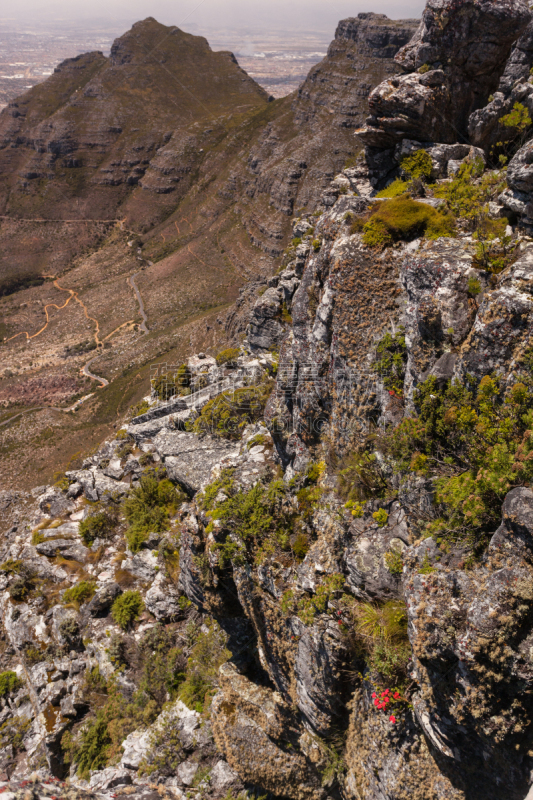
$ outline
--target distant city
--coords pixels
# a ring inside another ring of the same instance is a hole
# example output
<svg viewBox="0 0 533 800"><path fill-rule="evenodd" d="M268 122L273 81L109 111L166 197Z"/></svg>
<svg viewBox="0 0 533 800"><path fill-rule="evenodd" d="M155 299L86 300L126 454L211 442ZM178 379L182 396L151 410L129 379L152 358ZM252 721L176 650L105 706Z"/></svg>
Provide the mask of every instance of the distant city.
<svg viewBox="0 0 533 800"><path fill-rule="evenodd" d="M63 60L87 51L100 50L107 56L114 39L127 31L130 26L128 22L118 22L94 24L67 22L63 20L49 20L46 25L26 23L0 19L0 110L12 100L53 73L55 67ZM312 66L323 59L335 32L294 31L266 32L261 30L201 29L195 25L188 27L183 28L196 35L206 36L213 50L232 50L243 68L274 97L282 97L297 89L304 79Z"/></svg>

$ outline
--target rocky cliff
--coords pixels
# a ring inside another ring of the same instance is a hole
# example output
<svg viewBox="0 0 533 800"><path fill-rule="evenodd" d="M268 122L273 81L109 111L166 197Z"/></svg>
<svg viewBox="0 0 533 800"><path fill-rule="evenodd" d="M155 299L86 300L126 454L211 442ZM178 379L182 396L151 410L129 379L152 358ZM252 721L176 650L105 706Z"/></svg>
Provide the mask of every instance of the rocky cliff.
<svg viewBox="0 0 533 800"><path fill-rule="evenodd" d="M150 395L124 419L121 429L78 465L30 493L4 493L0 576L2 613L0 754L5 790L45 798L53 791L83 797L251 798L265 795L292 800L505 800L526 800L532 792L533 570L533 247L527 215L510 207L519 168L529 153L528 124L509 151L510 163L492 161L490 133L474 143L427 136L426 118L402 135L398 121L385 116L366 125L367 162L338 172L316 201L317 210L292 219L293 239L278 270L261 289L250 282L247 300L234 309L233 324L251 306L241 346L197 355L152 377ZM413 70L423 54L459 53L475 40L493 42L499 68L489 82L468 63L469 82L453 108L457 122L494 102L487 93L523 62L530 12L522 3L430 2L412 46L398 56ZM449 89L454 63L443 68L427 61L429 68L384 81L374 92L407 112L411 87L432 72ZM342 36L359 35L351 21L340 27ZM494 42L496 21L504 33Z"/></svg>

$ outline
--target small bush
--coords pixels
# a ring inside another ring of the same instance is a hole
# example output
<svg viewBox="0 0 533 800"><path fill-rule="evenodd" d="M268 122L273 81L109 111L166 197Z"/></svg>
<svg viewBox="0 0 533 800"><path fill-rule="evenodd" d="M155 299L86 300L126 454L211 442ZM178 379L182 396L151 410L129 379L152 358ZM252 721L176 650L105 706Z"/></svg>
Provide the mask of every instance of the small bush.
<svg viewBox="0 0 533 800"><path fill-rule="evenodd" d="M389 601L381 606L365 603L355 607L355 631L362 636L362 645L368 656L370 668L388 680L399 679L406 677L407 663L411 651L407 634L407 616L405 603L399 601Z"/></svg>
<svg viewBox="0 0 533 800"><path fill-rule="evenodd" d="M320 239L314 239L312 242L312 244L314 252L318 252L321 248L321 245L322 243Z"/></svg>
<svg viewBox="0 0 533 800"><path fill-rule="evenodd" d="M73 604L77 607L89 601L95 593L96 589L96 583L91 581L87 581L83 580L63 592L62 603L65 604Z"/></svg>
<svg viewBox="0 0 533 800"><path fill-rule="evenodd" d="M398 575L402 574L403 570L403 558L401 552L397 550L390 550L385 553L385 563L389 572L394 575Z"/></svg>
<svg viewBox="0 0 533 800"><path fill-rule="evenodd" d="M471 277L468 279L467 290L468 292L473 298L481 293L482 289L480 281L477 278Z"/></svg>
<svg viewBox="0 0 533 800"><path fill-rule="evenodd" d="M159 481L155 475L146 474L141 477L140 484L132 489L128 497L123 504L123 511L129 526L125 535L129 549L134 553L139 551L143 543L147 540L150 533L160 533L168 529L169 517L176 512L180 505L186 499L184 493L180 490L176 489L170 480L166 479Z"/></svg>
<svg viewBox="0 0 533 800"><path fill-rule="evenodd" d="M433 169L433 163L431 158L427 152L423 149L419 149L410 155L404 156L401 160L401 169L408 175L410 179L417 179L430 180Z"/></svg>
<svg viewBox="0 0 533 800"><path fill-rule="evenodd" d="M216 357L216 362L219 367L225 364L235 363L239 356L240 352L239 348L229 348L220 352Z"/></svg>
<svg viewBox="0 0 533 800"><path fill-rule="evenodd" d="M192 376L191 372L186 364L182 364L174 373L170 372L165 373L151 380L152 388L160 400L165 402L176 396L188 394Z"/></svg>
<svg viewBox="0 0 533 800"><path fill-rule="evenodd" d="M12 575L15 574L20 574L21 570L22 570L24 565L22 560L17 560L9 559L0 566L0 571L5 572Z"/></svg>
<svg viewBox="0 0 533 800"><path fill-rule="evenodd" d="M401 179L402 178L397 178L376 194L376 197L381 198L394 198L406 193L408 190L408 183Z"/></svg>
<svg viewBox="0 0 533 800"><path fill-rule="evenodd" d="M79 531L79 535L87 546L91 546L96 539L105 539L110 537L113 533L117 524L117 513L113 510L102 510L92 514L80 522Z"/></svg>
<svg viewBox="0 0 533 800"><path fill-rule="evenodd" d="M273 387L272 381L268 381L256 386L245 387L231 392L225 392L209 401L204 407L192 427L193 432L199 435L211 434L229 439L239 439L242 429L248 424L257 421L262 418L265 406Z"/></svg>
<svg viewBox="0 0 533 800"><path fill-rule="evenodd" d="M401 325L399 331L395 334L387 333L378 343L376 349L376 355L377 357L372 366L382 380L385 388L399 397L403 397L403 388L404 384L407 359L407 351L404 328Z"/></svg>
<svg viewBox="0 0 533 800"><path fill-rule="evenodd" d="M430 71L431 69L430 65L428 63L424 63L424 64L420 66L418 70L419 74L424 74Z"/></svg>
<svg viewBox="0 0 533 800"><path fill-rule="evenodd" d="M383 249L393 244L394 239L387 226L383 221L376 217L372 217L368 222L364 223L362 228L363 232L363 242L367 247Z"/></svg>
<svg viewBox="0 0 533 800"><path fill-rule="evenodd" d="M226 638L224 634L215 622L210 622L207 631L201 630L196 633L195 640L190 656L187 662L186 678L180 685L178 694L181 700L190 708L202 712L217 688L219 667L231 657L231 653L226 649Z"/></svg>
<svg viewBox="0 0 533 800"><path fill-rule="evenodd" d="M22 685L22 683L15 672L11 671L5 671L0 673L0 697L4 697L13 692L17 691Z"/></svg>
<svg viewBox="0 0 533 800"><path fill-rule="evenodd" d="M111 610L111 614L114 620L123 630L127 630L131 625L140 615L144 608L144 602L139 592L135 590L131 590L125 592L116 599L113 604Z"/></svg>
<svg viewBox="0 0 533 800"><path fill-rule="evenodd" d="M308 537L304 533L299 533L296 538L292 546L294 554L298 560L303 560L309 550L310 546Z"/></svg>
<svg viewBox="0 0 533 800"><path fill-rule="evenodd" d="M77 621L74 617L69 616L61 621L59 628L60 633L69 648L75 648L81 643L81 637L79 625Z"/></svg>
<svg viewBox="0 0 533 800"><path fill-rule="evenodd" d="M382 507L377 512L372 513L373 519L378 523L379 527L383 527L387 524L388 520L388 513Z"/></svg>
<svg viewBox="0 0 533 800"><path fill-rule="evenodd" d="M428 238L433 239L453 236L455 232L454 219L450 214L444 214L436 210L431 206L413 200L405 195L397 198L385 201L374 210L370 219L364 226L363 243L370 247L386 247L394 241L407 240L424 235Z"/></svg>
<svg viewBox="0 0 533 800"><path fill-rule="evenodd" d="M148 411L150 407L150 403L146 400L142 400L133 406L128 410L128 418L131 419L144 414Z"/></svg>
<svg viewBox="0 0 533 800"><path fill-rule="evenodd" d="M452 181L432 186L435 197L443 199L447 207L452 214L468 223L469 227L473 229L480 225L480 221L486 221L488 212L487 202L499 194L506 186L505 177L489 173L483 176L484 164L480 157L463 163L457 175Z"/></svg>

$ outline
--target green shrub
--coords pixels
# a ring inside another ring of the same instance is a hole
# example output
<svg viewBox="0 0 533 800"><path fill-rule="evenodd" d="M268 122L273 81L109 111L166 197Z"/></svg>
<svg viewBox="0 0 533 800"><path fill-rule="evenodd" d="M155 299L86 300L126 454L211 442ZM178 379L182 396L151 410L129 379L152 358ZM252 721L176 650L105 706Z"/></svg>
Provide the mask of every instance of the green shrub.
<svg viewBox="0 0 533 800"><path fill-rule="evenodd" d="M96 589L96 583L92 581L87 581L83 580L63 592L62 601L63 604L73 604L77 607L90 600L94 596Z"/></svg>
<svg viewBox="0 0 533 800"><path fill-rule="evenodd" d="M443 515L428 525L428 533L466 539L476 546L499 524L503 499L512 487L529 484L533 477L533 377L531 373L530 357L526 354L516 384L504 392L497 377L485 376L477 387L471 379L465 387L456 382L440 389L433 376L419 386L415 396L418 417L407 418L386 438L397 469L409 469L414 453L427 456L425 468L437 487L437 500Z"/></svg>
<svg viewBox="0 0 533 800"><path fill-rule="evenodd" d="M382 507L377 512L372 513L373 519L378 523L379 527L383 527L387 524L388 520L388 513Z"/></svg>
<svg viewBox="0 0 533 800"><path fill-rule="evenodd" d="M515 102L512 110L508 114L501 117L499 121L504 128L512 129L515 135L524 133L532 124L532 120L526 107L522 104L518 102Z"/></svg>
<svg viewBox="0 0 533 800"><path fill-rule="evenodd" d="M204 510L208 511L214 508L216 498L221 493L228 495L233 493L234 482L233 478L235 470L234 468L227 468L221 471L220 477L210 484L207 485L199 499L199 504Z"/></svg>
<svg viewBox="0 0 533 800"><path fill-rule="evenodd" d="M76 648L81 642L81 635L78 621L74 617L70 616L62 620L59 626L60 635L65 639L66 644L69 649Z"/></svg>
<svg viewBox="0 0 533 800"><path fill-rule="evenodd" d="M208 621L206 630L195 630L194 641L190 656L187 661L186 677L179 687L178 696L188 707L202 713L210 698L215 693L218 683L218 673L220 666L230 658L231 654L226 647L226 637L215 621Z"/></svg>
<svg viewBox="0 0 533 800"><path fill-rule="evenodd" d="M429 154L423 149L419 149L411 154L403 157L400 162L402 170L408 175L410 179L417 179L430 180L433 169L433 163Z"/></svg>
<svg viewBox="0 0 533 800"><path fill-rule="evenodd" d="M18 689L22 687L22 683L15 672L11 671L5 671L0 673L0 697L4 697L13 692L18 691Z"/></svg>
<svg viewBox="0 0 533 800"><path fill-rule="evenodd" d="M285 592L282 598L281 603L282 612L287 616L292 613L296 613L297 615L305 625L311 625L315 617L319 614L323 614L328 610L329 604L336 592L338 592L344 587L345 580L343 574L334 574L324 577L322 581L316 588L314 594L310 595L306 593L297 599L292 589Z"/></svg>
<svg viewBox="0 0 533 800"><path fill-rule="evenodd" d="M491 221L495 226L499 226L500 230L495 233L487 233L483 230L478 230L474 237L478 239L474 261L474 266L496 275L500 273L514 262L518 258L517 242L513 242L511 236L505 235L506 220L499 221Z"/></svg>
<svg viewBox="0 0 533 800"><path fill-rule="evenodd" d="M258 483L248 491L236 491L230 472L206 489L206 493L201 501L203 506L210 509L209 514L212 521L218 521L217 542L213 548L219 555L219 568L224 569L228 563L241 564L255 562L259 564L266 554L275 552L279 548L290 551L290 538L293 532L295 514L287 514L283 507L283 501L288 488L283 480L275 480L266 485ZM198 561L198 566L203 568L207 579L209 571L207 565ZM223 492L225 499L216 503L216 498L219 492ZM213 528L212 524L207 528L208 532Z"/></svg>
<svg viewBox="0 0 533 800"><path fill-rule="evenodd" d="M90 722L81 730L80 743L76 753L77 757L78 769L80 776L85 779L89 779L91 771L103 769L106 766L108 749L112 743L111 737L109 733L107 723L103 716L99 716L97 720Z"/></svg>
<svg viewBox="0 0 533 800"><path fill-rule="evenodd" d="M144 414L148 411L150 407L150 403L146 400L142 400L133 406L128 410L128 418L131 419Z"/></svg>
<svg viewBox="0 0 533 800"><path fill-rule="evenodd" d="M471 228L476 228L481 221L485 222L488 218L488 201L499 194L506 186L505 178L491 173L484 175L484 164L482 158L476 158L462 164L458 173L453 180L432 187L435 197L443 199L447 208L453 215L466 221Z"/></svg>
<svg viewBox="0 0 533 800"><path fill-rule="evenodd" d="M0 725L0 749L9 746L13 747L15 754L24 749L24 739L32 724L33 721L24 716L13 715Z"/></svg>
<svg viewBox="0 0 533 800"><path fill-rule="evenodd" d="M394 335L387 333L378 343L376 349L376 355L377 357L372 366L381 378L386 389L395 394L399 397L403 397L403 389L407 359L407 351L404 328L400 326L399 331Z"/></svg>
<svg viewBox="0 0 533 800"><path fill-rule="evenodd" d="M138 686L140 691L157 703L158 707L162 707L168 698L175 699L186 675L187 660L181 648L177 647L174 639L173 632L162 625L158 624L144 635L140 643L141 655L143 666Z"/></svg>
<svg viewBox="0 0 533 800"><path fill-rule="evenodd" d="M344 460L343 467L339 473L339 489L341 496L348 501L347 507L352 508L352 516L360 517L364 514L360 501L375 497L383 497L388 485L386 478L376 457L375 453L370 453L364 449L358 449Z"/></svg>
<svg viewBox="0 0 533 800"><path fill-rule="evenodd" d="M467 289L468 293L473 297L475 297L481 293L482 289L481 283L478 279L471 276L468 280Z"/></svg>
<svg viewBox="0 0 533 800"><path fill-rule="evenodd" d="M183 364L174 372L168 372L154 378L151 382L152 387L160 400L164 402L169 400L176 395L184 395L189 394L192 375L187 365Z"/></svg>
<svg viewBox="0 0 533 800"><path fill-rule="evenodd" d="M394 198L403 194L408 191L408 183L401 179L402 178L397 178L376 194L376 198Z"/></svg>
<svg viewBox="0 0 533 800"><path fill-rule="evenodd" d="M230 363L235 363L239 356L240 352L239 348L229 348L220 352L216 357L216 362L218 366Z"/></svg>
<svg viewBox="0 0 533 800"><path fill-rule="evenodd" d="M117 514L115 509L104 509L93 513L80 522L79 531L79 535L87 546L91 546L97 538L104 539L108 538L113 534L118 521Z"/></svg>
<svg viewBox="0 0 533 800"><path fill-rule="evenodd" d="M362 228L363 232L362 242L368 247L382 249L393 244L394 240L387 226L382 220L377 217L371 217L369 221L363 224ZM354 229L354 225L352 225L352 232Z"/></svg>
<svg viewBox="0 0 533 800"><path fill-rule="evenodd" d="M131 625L140 615L144 608L144 602L138 590L129 590L120 595L114 602L111 609L111 614L114 620L123 630L127 630Z"/></svg>
<svg viewBox="0 0 533 800"><path fill-rule="evenodd" d="M314 252L318 252L321 248L322 242L320 239L314 239L312 242L312 244Z"/></svg>
<svg viewBox="0 0 533 800"><path fill-rule="evenodd" d="M8 574L20 574L21 570L23 571L24 563L21 559L17 560L9 559L0 566L0 571L6 572Z"/></svg>
<svg viewBox="0 0 533 800"><path fill-rule="evenodd" d="M211 434L229 439L239 439L242 431L247 424L257 421L262 418L265 406L273 387L273 382L269 380L256 386L245 387L231 392L225 392L209 401L204 407L192 427L193 432L199 435Z"/></svg>
<svg viewBox="0 0 533 800"><path fill-rule="evenodd" d="M430 65L427 63L425 63L418 68L418 72L421 74L424 74L430 71L431 69Z"/></svg>
<svg viewBox="0 0 533 800"><path fill-rule="evenodd" d="M398 575L402 574L403 570L403 559L401 551L395 550L390 550L385 553L384 557L387 568L390 573L394 575Z"/></svg>
<svg viewBox="0 0 533 800"><path fill-rule="evenodd" d="M412 200L409 196L403 196L382 202L373 211L369 221L364 225L363 243L370 247L385 247L393 241L407 240L424 235L428 238L433 239L453 236L455 232L454 220L451 215L441 213L429 205Z"/></svg>
<svg viewBox="0 0 533 800"><path fill-rule="evenodd" d="M299 533L296 538L292 546L294 554L298 560L303 560L310 548L310 544L307 535Z"/></svg>
<svg viewBox="0 0 533 800"><path fill-rule="evenodd" d="M129 526L125 535L128 546L133 553L138 552L150 533L160 533L168 529L170 515L175 513L186 497L182 491L175 488L169 479L158 480L154 474L146 474L141 477L140 484L132 489L123 504L123 511Z"/></svg>

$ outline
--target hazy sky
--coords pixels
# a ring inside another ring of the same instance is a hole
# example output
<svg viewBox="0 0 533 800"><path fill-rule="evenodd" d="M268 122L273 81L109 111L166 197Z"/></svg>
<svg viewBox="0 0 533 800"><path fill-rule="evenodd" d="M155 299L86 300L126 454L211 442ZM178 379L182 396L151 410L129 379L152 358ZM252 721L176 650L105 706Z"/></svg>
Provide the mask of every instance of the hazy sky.
<svg viewBox="0 0 533 800"><path fill-rule="evenodd" d="M372 11L385 14L394 19L419 16L425 4L422 0L329 0L89 0L24 0L1 0L1 16L5 22L10 18L30 25L39 18L50 24L55 17L70 21L99 18L102 22L130 24L151 15L165 24L174 24L185 29L200 33L202 28L224 27L238 29L250 28L319 30L332 34L339 19L356 15L361 11Z"/></svg>

